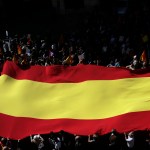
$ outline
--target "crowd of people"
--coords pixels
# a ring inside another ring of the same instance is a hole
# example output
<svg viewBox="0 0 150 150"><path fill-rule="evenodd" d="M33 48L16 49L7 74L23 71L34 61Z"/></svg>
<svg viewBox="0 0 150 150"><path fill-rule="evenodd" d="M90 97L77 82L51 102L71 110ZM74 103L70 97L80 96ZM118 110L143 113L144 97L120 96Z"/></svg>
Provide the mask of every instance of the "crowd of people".
<svg viewBox="0 0 150 150"><path fill-rule="evenodd" d="M127 133L122 134L117 132L114 128L108 134L104 135L95 134L87 136L82 136L70 134L66 132L62 131L55 133L52 132L48 134L41 135L39 134L28 137L21 140L9 140L11 139L1 137L0 144L0 150L51 150L101 150L149 150L150 148L150 132L148 131L131 131Z"/></svg>
<svg viewBox="0 0 150 150"><path fill-rule="evenodd" d="M144 68L149 65L150 48L149 39L150 30L149 29L149 13L145 12L141 12L137 10L122 16L101 11L95 9L92 13L84 15L83 22L79 21L79 25L77 27L75 31L69 32L59 33L60 36L52 39L53 35L45 35L43 36L30 34L18 35L20 34L12 35L6 31L6 37L0 40L0 58L1 68L6 60L12 60L17 64L21 66L40 65L44 66L53 65L67 65L90 64L101 65L105 66L126 67L131 69ZM139 58L145 50L146 57L144 61Z"/></svg>

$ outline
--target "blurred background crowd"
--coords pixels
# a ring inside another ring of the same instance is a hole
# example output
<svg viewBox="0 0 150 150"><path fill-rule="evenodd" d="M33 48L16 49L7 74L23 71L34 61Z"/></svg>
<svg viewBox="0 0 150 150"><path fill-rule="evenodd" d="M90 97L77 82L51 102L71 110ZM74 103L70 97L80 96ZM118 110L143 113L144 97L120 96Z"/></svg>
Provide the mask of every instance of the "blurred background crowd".
<svg viewBox="0 0 150 150"><path fill-rule="evenodd" d="M84 8L79 2L74 4L74 8L69 2L63 1L66 6L64 11L59 5L59 9L53 9L53 19L52 21L47 12L42 13L45 7L43 8L35 4L39 9L39 13L34 16L37 8L33 7L27 14L23 11L18 12L14 11L12 15L7 13L2 17L3 23L1 23L2 29L4 29L1 35L0 46L0 58L1 68L6 60L11 60L21 66L40 65L44 66L53 65L67 65L90 64L101 65L111 67L111 66L118 67L126 67L132 69L144 68L149 66L150 50L150 43L149 39L150 31L149 27L150 23L149 15L150 16L148 1L145 0L141 2L122 0L115 0L108 4L102 0L96 5L89 8ZM33 4L28 2L22 9L29 9ZM30 11L31 15L27 15ZM12 22L17 20L19 21L15 22ZM49 25L44 26L45 24ZM28 19L30 20L23 20Z"/></svg>

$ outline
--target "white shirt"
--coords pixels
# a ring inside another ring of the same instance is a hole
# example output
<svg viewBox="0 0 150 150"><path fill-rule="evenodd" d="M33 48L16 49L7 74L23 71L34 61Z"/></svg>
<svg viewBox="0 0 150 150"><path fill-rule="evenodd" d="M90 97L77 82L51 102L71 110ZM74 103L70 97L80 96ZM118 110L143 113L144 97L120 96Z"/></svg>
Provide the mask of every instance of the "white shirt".
<svg viewBox="0 0 150 150"><path fill-rule="evenodd" d="M134 146L134 137L127 136L129 137L126 139L127 143L127 145L130 149L131 148Z"/></svg>

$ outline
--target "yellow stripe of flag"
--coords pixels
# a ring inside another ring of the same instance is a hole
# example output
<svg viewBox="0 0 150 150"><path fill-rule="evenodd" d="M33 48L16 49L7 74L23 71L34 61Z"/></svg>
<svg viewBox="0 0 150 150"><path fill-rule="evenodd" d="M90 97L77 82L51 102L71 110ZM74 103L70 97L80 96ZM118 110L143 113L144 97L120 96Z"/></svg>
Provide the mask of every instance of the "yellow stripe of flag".
<svg viewBox="0 0 150 150"><path fill-rule="evenodd" d="M12 116L25 117L44 119L70 118L73 119L99 119L108 118L131 112L145 111L150 110L150 91L149 93L150 85L150 77L140 78L130 78L115 80L94 80L77 83L45 83L28 80L17 80L10 77L6 75L2 75L0 79L0 107L1 113L7 114Z"/></svg>

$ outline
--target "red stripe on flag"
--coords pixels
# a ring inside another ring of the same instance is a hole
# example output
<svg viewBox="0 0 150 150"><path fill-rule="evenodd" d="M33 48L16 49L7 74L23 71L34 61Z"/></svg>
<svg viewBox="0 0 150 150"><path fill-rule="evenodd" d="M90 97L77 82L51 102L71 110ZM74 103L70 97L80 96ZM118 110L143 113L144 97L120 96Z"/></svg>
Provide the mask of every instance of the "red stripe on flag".
<svg viewBox="0 0 150 150"><path fill-rule="evenodd" d="M126 132L133 130L143 130L150 129L150 120L149 122L150 111L145 111L141 112L136 112L125 114L110 118L105 119L93 120L86 120L66 119L56 119L46 120L29 118L17 117L13 117L8 115L0 114L0 120L1 126L0 130L1 136L6 137L8 137L14 139L21 139L34 134L41 134L50 133L51 131L56 132L63 130L67 132L79 135L89 135L97 132L101 134L102 135L108 133L114 128L119 132L121 133Z"/></svg>
<svg viewBox="0 0 150 150"><path fill-rule="evenodd" d="M46 66L48 67L40 66L32 66L28 69L26 70L20 69L17 65L12 62L7 61L4 66L3 68L2 75L5 74L13 78L20 80L24 79L36 81L40 82L53 83L76 83L85 81L90 80L111 80L127 78L135 78L146 77L150 77L150 70L149 68L145 70L130 70L123 68L105 67L101 66L89 65L67 66Z"/></svg>

